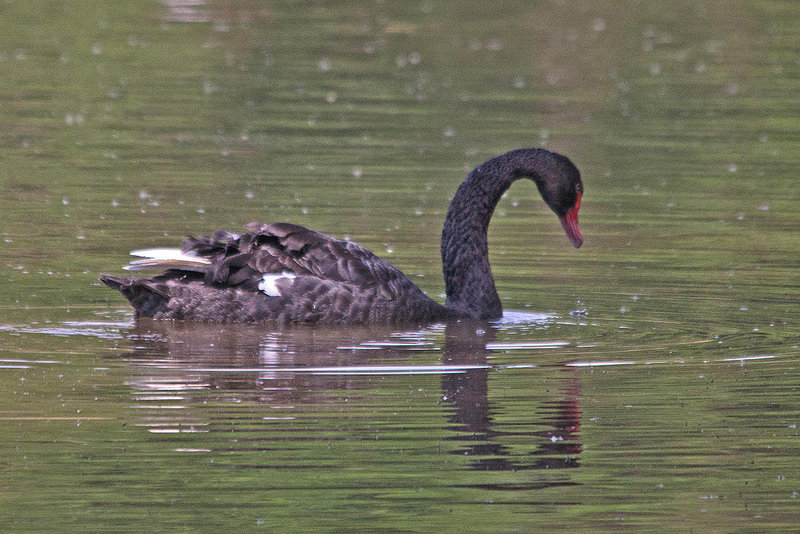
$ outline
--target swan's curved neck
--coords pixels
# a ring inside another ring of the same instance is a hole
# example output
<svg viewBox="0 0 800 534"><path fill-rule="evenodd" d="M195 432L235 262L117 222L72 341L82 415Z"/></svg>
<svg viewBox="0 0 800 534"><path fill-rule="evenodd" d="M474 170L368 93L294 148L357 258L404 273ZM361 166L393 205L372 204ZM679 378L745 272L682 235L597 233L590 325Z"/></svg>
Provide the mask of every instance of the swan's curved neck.
<svg viewBox="0 0 800 534"><path fill-rule="evenodd" d="M491 159L472 171L455 193L447 214L442 234L441 251L446 289L446 307L457 315L481 319L496 319L502 317L502 306L496 290L488 255L487 231L490 219L499 200L515 180L526 176L538 182L540 174L541 154L548 151L527 149L511 152Z"/></svg>

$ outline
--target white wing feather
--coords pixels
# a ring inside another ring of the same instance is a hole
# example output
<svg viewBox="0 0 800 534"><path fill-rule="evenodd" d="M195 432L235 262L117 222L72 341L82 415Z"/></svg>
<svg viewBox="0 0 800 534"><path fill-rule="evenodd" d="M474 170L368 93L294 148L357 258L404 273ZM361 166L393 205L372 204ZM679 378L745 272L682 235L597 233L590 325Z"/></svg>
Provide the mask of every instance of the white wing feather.
<svg viewBox="0 0 800 534"><path fill-rule="evenodd" d="M178 269L204 272L207 265L212 262L208 259L193 255L183 253L180 249L174 248L153 248L133 250L129 253L133 256L141 257L144 259L132 261L127 265L122 268L129 271L136 271L152 269Z"/></svg>

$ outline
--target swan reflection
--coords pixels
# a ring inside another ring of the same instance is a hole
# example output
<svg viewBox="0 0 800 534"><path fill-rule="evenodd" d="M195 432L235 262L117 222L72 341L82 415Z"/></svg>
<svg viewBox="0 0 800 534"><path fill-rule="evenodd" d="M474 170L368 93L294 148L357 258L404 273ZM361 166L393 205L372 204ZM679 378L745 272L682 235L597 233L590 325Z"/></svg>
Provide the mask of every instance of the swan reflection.
<svg viewBox="0 0 800 534"><path fill-rule="evenodd" d="M373 434L375 439L391 437L393 432L415 432L413 440L430 443L449 454L464 456L464 467L471 470L510 471L571 468L580 465L580 385L573 367L557 366L557 384L531 390L508 405L492 388L503 390L504 377L494 373L532 373L528 366L495 364L492 356L509 349L497 340L502 324L471 321L462 321L405 331L378 328L332 329L300 327L274 331L255 326L139 321L126 335L134 349L122 356L130 363L136 424L158 434L211 434L229 431L233 427L247 430L236 439L248 441L250 447L268 447L276 441L346 440ZM527 351L563 347L562 341L528 341ZM221 447L220 442L200 444L180 450L210 450ZM510 423L504 415L511 411L515 414Z"/></svg>

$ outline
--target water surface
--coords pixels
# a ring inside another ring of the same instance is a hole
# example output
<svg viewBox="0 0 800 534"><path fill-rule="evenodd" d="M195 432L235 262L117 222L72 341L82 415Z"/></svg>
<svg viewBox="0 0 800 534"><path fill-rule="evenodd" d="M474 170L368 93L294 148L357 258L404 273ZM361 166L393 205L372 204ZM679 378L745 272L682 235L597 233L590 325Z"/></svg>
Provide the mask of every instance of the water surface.
<svg viewBox="0 0 800 534"><path fill-rule="evenodd" d="M336 3L6 2L0 9L0 238L0 508L3 531L224 529L453 531L610 530L789 530L797 527L800 327L797 104L800 48L795 35L800 9L790 2L572 2L340 2ZM135 322L124 300L96 282L100 272L118 273L131 248L177 245L185 234L238 228L253 220L286 220L357 241L398 266L435 298L443 294L437 241L449 199L467 171L488 157L521 146L543 146L569 155L582 170L586 191L580 217L585 245L574 251L530 184L518 183L503 198L490 228L490 256L506 313L502 322L441 324L395 329L285 328Z"/></svg>

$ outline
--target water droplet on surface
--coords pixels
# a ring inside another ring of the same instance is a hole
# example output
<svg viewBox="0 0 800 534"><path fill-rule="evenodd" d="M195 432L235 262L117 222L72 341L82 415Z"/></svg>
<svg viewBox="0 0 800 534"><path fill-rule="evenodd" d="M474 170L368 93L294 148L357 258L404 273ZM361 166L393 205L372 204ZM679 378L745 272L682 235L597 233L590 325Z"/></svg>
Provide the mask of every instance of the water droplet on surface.
<svg viewBox="0 0 800 534"><path fill-rule="evenodd" d="M217 91L217 85L210 81L205 81L203 87L203 93L208 96Z"/></svg>
<svg viewBox="0 0 800 534"><path fill-rule="evenodd" d="M496 38L493 38L488 40L486 44L486 48L491 51L498 51L502 49L502 44L501 40Z"/></svg>

